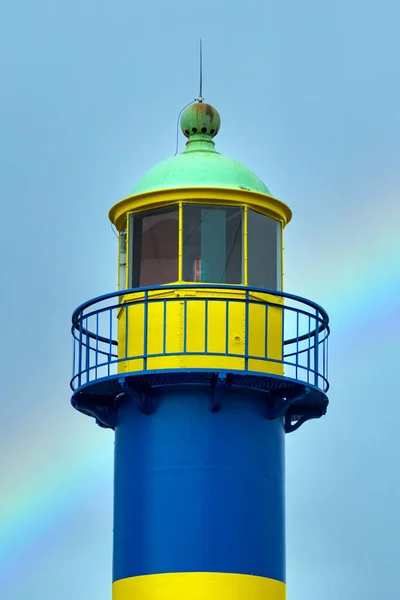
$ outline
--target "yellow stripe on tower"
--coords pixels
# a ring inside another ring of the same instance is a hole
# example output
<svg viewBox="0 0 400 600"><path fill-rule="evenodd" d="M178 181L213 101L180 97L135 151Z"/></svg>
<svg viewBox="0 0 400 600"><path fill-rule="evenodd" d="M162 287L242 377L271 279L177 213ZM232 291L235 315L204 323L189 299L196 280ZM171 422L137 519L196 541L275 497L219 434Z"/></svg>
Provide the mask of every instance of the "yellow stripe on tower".
<svg viewBox="0 0 400 600"><path fill-rule="evenodd" d="M113 600L206 600L286 600L286 586L283 582L272 579L257 576L225 573L186 573L171 573L139 576L118 580L113 583Z"/></svg>

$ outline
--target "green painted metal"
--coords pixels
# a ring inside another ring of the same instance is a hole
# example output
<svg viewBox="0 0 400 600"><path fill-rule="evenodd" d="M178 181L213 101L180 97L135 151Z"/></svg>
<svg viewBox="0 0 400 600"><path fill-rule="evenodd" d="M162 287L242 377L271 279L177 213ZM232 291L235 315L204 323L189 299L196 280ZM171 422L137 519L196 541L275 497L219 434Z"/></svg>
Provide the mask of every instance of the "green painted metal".
<svg viewBox="0 0 400 600"><path fill-rule="evenodd" d="M189 138L194 134L204 134L213 137L217 134L220 128L221 121L220 116L216 109L209 105L202 102L193 104L186 108L181 117L181 128L184 135Z"/></svg>
<svg viewBox="0 0 400 600"><path fill-rule="evenodd" d="M216 152L213 138L218 132L220 125L220 119L218 111L203 102L189 106L183 113L181 119L182 130L188 139L185 150L182 154L170 158L156 165L143 176L131 191L130 196L156 190L187 187L213 187L243 189L271 195L270 191L261 179L253 172L245 166Z"/></svg>
<svg viewBox="0 0 400 600"><path fill-rule="evenodd" d="M169 159L155 166L142 177L132 190L130 195L138 194L155 190L186 187L203 187L240 188L271 195L266 185L249 169L240 163L214 152L196 152L192 151Z"/></svg>

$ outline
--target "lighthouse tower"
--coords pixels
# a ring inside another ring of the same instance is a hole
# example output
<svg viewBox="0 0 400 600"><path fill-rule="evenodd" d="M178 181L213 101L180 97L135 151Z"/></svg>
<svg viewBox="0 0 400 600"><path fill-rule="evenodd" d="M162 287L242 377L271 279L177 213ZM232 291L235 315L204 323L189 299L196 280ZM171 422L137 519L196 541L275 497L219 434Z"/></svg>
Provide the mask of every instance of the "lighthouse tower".
<svg viewBox="0 0 400 600"><path fill-rule="evenodd" d="M200 101L185 109L180 123L187 142L183 153L155 166L136 184L129 196L111 207L109 217L119 233L119 290L85 302L75 310L71 324L74 342L73 407L115 432L114 536L113 549L113 600L177 600L281 600L285 599L284 434L294 431L306 421L324 415L327 407L327 343L329 332L327 313L314 302L283 291L283 230L291 218L291 212L250 169L216 152L214 139L220 128L220 116L212 106Z"/></svg>

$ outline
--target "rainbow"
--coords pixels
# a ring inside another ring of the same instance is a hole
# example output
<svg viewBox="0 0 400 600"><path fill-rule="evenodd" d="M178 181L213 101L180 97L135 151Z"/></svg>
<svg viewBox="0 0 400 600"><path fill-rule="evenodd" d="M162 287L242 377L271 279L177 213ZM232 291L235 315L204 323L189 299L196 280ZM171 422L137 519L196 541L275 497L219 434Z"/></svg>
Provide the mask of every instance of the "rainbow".
<svg viewBox="0 0 400 600"><path fill-rule="evenodd" d="M389 217L398 208L395 204L396 193L393 197L393 205L386 205L382 220L377 223L375 214L365 213L363 221L347 219L348 227L342 230L340 240L336 239L337 231L328 235L324 242L328 246L336 249L328 260L322 263L317 256L311 272L304 278L299 272L290 282L290 289L307 288L307 296L316 298L327 306L332 319L335 323L335 336L350 336L354 339L355 332L359 331L358 346L364 335L371 336L371 314L374 321L392 327L400 305L398 274L400 270L400 240L398 234L398 219ZM74 433L65 443L68 447L60 450L57 429L60 425L56 413L53 418L55 425L46 429L46 446L54 448L63 455L61 462L54 460L50 463L36 464L34 454L27 453L24 470L31 473L23 482L17 482L2 494L0 501L1 527L0 559L5 568L12 569L21 552L37 552L37 543L48 531L59 527L66 514L76 509L84 496L90 494L98 481L100 471L111 462L112 452L110 447L111 441L104 443L104 435L88 434L95 425L90 424L84 429L85 443L82 447L82 432L75 426ZM30 428L32 438L24 442L24 448L34 447L41 442L33 424ZM367 204L366 209L372 212L372 206ZM319 275L318 279L312 278L316 271ZM68 398L62 398L59 402L66 402Z"/></svg>

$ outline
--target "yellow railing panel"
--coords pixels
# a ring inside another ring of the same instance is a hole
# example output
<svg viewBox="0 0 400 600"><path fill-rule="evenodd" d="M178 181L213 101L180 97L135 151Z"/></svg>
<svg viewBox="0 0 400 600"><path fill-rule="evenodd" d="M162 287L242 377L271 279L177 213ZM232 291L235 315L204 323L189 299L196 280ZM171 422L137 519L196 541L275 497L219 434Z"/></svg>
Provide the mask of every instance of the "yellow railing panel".
<svg viewBox="0 0 400 600"><path fill-rule="evenodd" d="M205 353L205 301L200 300L192 301L187 301L187 333L186 348L187 352L192 352Z"/></svg>

